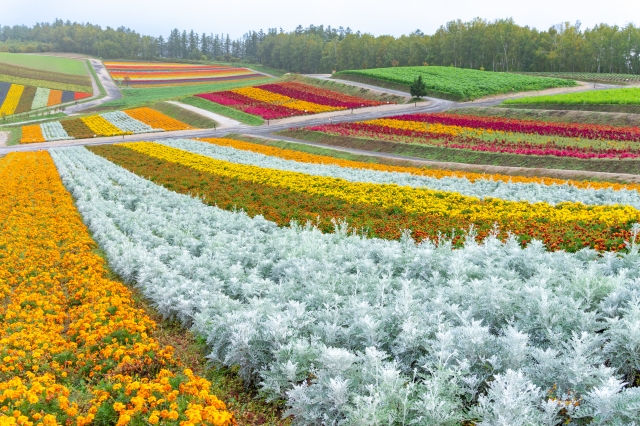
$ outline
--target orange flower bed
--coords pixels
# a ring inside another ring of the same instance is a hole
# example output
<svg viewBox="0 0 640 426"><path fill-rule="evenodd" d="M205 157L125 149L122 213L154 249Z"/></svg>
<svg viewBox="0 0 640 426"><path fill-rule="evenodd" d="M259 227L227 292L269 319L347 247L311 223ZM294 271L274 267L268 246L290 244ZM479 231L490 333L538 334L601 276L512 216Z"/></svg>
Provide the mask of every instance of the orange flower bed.
<svg viewBox="0 0 640 426"><path fill-rule="evenodd" d="M2 226L0 235L0 346L0 425L21 425L158 424L200 424L229 425L235 422L223 403L209 393L210 383L187 370L182 371L171 347L163 347L149 335L156 325L142 310L135 308L131 292L121 283L109 279L104 260L95 253L96 247L74 206L73 199L63 186L51 157L45 152L32 153L12 153L0 160L0 222Z"/></svg>
<svg viewBox="0 0 640 426"><path fill-rule="evenodd" d="M26 144L27 143L37 143L46 141L42 133L40 125L30 125L28 126L23 126L22 131L22 135L20 143Z"/></svg>
<svg viewBox="0 0 640 426"><path fill-rule="evenodd" d="M127 115L148 125L155 129L162 129L165 131L188 130L193 129L193 128L179 121L169 117L157 111L147 107L143 107L123 111L127 114Z"/></svg>

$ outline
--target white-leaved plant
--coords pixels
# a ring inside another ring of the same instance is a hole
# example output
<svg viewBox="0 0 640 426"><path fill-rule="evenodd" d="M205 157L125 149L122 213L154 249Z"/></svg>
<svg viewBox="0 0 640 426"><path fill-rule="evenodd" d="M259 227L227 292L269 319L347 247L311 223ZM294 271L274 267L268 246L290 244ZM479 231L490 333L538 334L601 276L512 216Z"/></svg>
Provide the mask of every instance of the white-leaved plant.
<svg viewBox="0 0 640 426"><path fill-rule="evenodd" d="M75 198L78 209L113 268L122 278L136 285L164 316L177 318L207 340L211 361L239 366L243 378L258 385L265 396L272 399L285 398L297 424L414 424L453 425L467 419L489 424L560 424L568 415L579 424L629 424L640 416L637 389L624 384L637 362L635 336L628 335L638 329L637 297L640 287L640 257L633 243L627 253L602 255L588 248L577 253L548 252L539 241L522 248L514 238L502 242L491 236L479 244L471 234L463 248L454 250L447 241L416 244L406 236L399 242L349 235L339 223L335 233L324 234L310 224L279 227L259 216L251 218L242 212L231 212L205 205L199 199L174 193L137 176L82 148L52 149L52 154L64 183ZM558 410L563 400L580 402L578 410ZM547 395L553 388L558 401Z"/></svg>

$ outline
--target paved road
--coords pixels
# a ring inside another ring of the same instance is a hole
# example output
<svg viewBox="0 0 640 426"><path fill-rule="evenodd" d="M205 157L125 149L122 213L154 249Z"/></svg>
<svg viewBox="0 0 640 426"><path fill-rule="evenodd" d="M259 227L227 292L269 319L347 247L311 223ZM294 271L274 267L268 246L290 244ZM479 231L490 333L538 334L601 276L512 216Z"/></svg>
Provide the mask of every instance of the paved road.
<svg viewBox="0 0 640 426"><path fill-rule="evenodd" d="M113 100L120 99L122 95L118 87L112 79L102 61L95 59L89 59L90 64L94 69L107 94L106 96L98 99L65 108L64 112L69 115L78 113L87 109L98 106Z"/></svg>

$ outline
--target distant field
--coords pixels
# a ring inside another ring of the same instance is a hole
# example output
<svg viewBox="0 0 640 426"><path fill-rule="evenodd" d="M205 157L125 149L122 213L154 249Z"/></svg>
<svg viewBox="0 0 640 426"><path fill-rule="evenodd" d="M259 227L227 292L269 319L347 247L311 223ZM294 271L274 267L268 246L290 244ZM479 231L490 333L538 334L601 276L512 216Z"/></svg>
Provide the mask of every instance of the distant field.
<svg viewBox="0 0 640 426"><path fill-rule="evenodd" d="M640 75L629 74L589 73L556 72L540 72L536 73L532 72L526 73L522 72L517 74L546 77L561 78L569 79L588 82L608 83L615 84L620 84L624 85L629 84L640 84Z"/></svg>
<svg viewBox="0 0 640 426"><path fill-rule="evenodd" d="M242 67L233 67L222 65L195 65L175 63L151 62L104 62L113 79L125 85L138 88L149 88L186 85L196 85L206 83L252 79L264 77L263 75Z"/></svg>
<svg viewBox="0 0 640 426"><path fill-rule="evenodd" d="M492 72L449 67L431 66L421 66L417 67L400 67L359 70L350 70L338 72L334 75L339 78L372 83L388 83L408 92L410 85L418 75L422 75L428 90L428 96L460 101L472 100L492 95L514 92L537 90L559 87L568 87L577 85L574 81L565 79L528 76L517 74Z"/></svg>
<svg viewBox="0 0 640 426"><path fill-rule="evenodd" d="M40 55L24 54L20 54L0 52L0 63L4 63L17 66L43 71L81 76L88 76L84 60Z"/></svg>
<svg viewBox="0 0 640 426"><path fill-rule="evenodd" d="M527 98L513 99L506 100L502 104L506 106L518 106L523 105L534 108L548 107L548 109L562 109L567 107L571 109L601 109L605 111L618 112L625 112L628 108L629 112L635 112L640 109L640 88L626 88L624 89L596 90L587 92L569 93L559 95L543 96L536 96Z"/></svg>

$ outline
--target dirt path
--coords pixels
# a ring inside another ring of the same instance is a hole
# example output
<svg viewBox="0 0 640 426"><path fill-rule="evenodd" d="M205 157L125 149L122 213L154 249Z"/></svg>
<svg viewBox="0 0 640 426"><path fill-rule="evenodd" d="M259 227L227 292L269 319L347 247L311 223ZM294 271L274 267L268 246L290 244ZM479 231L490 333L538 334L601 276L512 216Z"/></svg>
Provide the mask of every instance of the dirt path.
<svg viewBox="0 0 640 426"><path fill-rule="evenodd" d="M164 101L167 103L175 105L187 110L194 112L200 115L213 120L220 124L217 129L240 126L242 123L224 116L190 105L182 103L175 101Z"/></svg>
<svg viewBox="0 0 640 426"><path fill-rule="evenodd" d="M7 145L11 132L7 131L0 131L0 147L2 147L7 146Z"/></svg>
<svg viewBox="0 0 640 426"><path fill-rule="evenodd" d="M85 110L98 106L110 101L122 98L122 94L111 77L101 60L95 59L89 59L89 62L96 72L96 74L106 92L106 96L89 102L82 103L65 108L65 113L69 115L78 113ZM94 92L97 88L97 84L94 89Z"/></svg>

